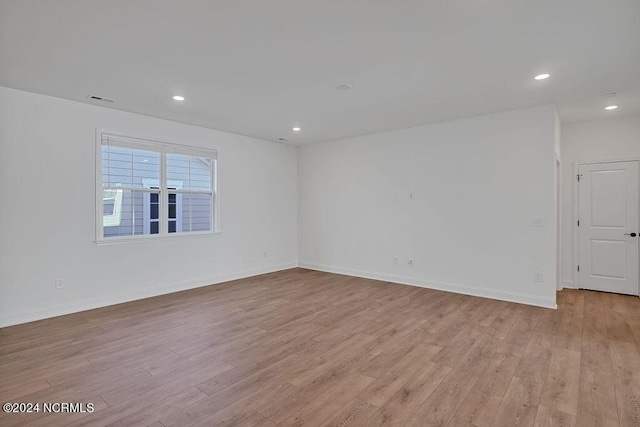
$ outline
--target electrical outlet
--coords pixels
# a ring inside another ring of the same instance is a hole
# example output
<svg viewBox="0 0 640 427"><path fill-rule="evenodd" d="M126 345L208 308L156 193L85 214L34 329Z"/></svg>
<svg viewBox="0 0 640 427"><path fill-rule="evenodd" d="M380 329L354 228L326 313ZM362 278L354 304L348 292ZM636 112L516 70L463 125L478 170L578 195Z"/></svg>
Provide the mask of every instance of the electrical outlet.
<svg viewBox="0 0 640 427"><path fill-rule="evenodd" d="M392 196L392 198L395 202L396 201L399 199L399 194L398 192L394 192Z"/></svg>
<svg viewBox="0 0 640 427"><path fill-rule="evenodd" d="M55 288L56 290L64 288L64 282L62 278L56 278L55 281Z"/></svg>
<svg viewBox="0 0 640 427"><path fill-rule="evenodd" d="M537 282L543 282L543 274L540 272L535 272L534 275L534 281Z"/></svg>
<svg viewBox="0 0 640 427"><path fill-rule="evenodd" d="M541 217L535 216L534 215L531 219L531 226L534 227L543 227L542 221Z"/></svg>
<svg viewBox="0 0 640 427"><path fill-rule="evenodd" d="M413 267L412 266L414 265L414 261L412 259L408 259L407 262L407 266Z"/></svg>
<svg viewBox="0 0 640 427"><path fill-rule="evenodd" d="M398 265L399 263L399 258L397 257L393 257L393 263L394 265Z"/></svg>
<svg viewBox="0 0 640 427"><path fill-rule="evenodd" d="M410 192L409 195L409 200L414 200L415 198L415 194L414 192Z"/></svg>

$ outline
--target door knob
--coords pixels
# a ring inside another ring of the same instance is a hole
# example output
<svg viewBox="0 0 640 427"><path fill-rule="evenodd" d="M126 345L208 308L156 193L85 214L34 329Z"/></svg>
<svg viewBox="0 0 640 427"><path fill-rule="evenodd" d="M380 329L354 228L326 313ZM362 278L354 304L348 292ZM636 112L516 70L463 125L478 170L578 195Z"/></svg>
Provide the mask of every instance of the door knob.
<svg viewBox="0 0 640 427"><path fill-rule="evenodd" d="M625 233L626 236L636 237L637 235L635 232L633 233Z"/></svg>

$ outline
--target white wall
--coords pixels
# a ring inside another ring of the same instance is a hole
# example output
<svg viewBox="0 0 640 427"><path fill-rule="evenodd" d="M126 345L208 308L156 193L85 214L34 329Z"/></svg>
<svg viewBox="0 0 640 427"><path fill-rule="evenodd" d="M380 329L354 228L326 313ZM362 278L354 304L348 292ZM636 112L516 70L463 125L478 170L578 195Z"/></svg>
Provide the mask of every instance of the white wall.
<svg viewBox="0 0 640 427"><path fill-rule="evenodd" d="M302 266L546 306L555 306L554 172L555 110L551 107L534 108L313 145L300 148L46 96L0 87L0 244L0 327L295 266L299 252ZM186 238L101 246L95 246L95 128L218 149L221 234ZM531 216L541 216L544 228L531 228ZM54 278L64 278L64 289L55 291ZM544 283L533 282L535 271L543 273ZM415 260L413 268L405 265L408 258Z"/></svg>
<svg viewBox="0 0 640 427"><path fill-rule="evenodd" d="M551 307L555 307L556 273L554 150L557 123L554 107L545 106L306 146L299 149L299 261L301 266L430 287ZM535 216L542 218L543 228L531 227L531 219ZM534 282L535 271L543 273L543 283ZM407 259L414 259L414 267L406 266ZM415 192L415 200L409 200L409 192ZM399 265L393 263L393 257L399 257ZM399 193L399 200L393 200L394 193Z"/></svg>
<svg viewBox="0 0 640 427"><path fill-rule="evenodd" d="M555 278L556 290L562 289L562 263L561 254L562 250L561 245L562 221L562 171L561 148L561 121L558 112L554 108L554 152L555 158L554 183L555 220L554 221L556 244L556 263Z"/></svg>
<svg viewBox="0 0 640 427"><path fill-rule="evenodd" d="M576 181L574 174L574 167L575 163L613 160L640 159L640 116L624 116L610 119L563 124L562 129L561 148L563 164L563 192L562 261L562 275L564 287L574 287L574 267L576 263L574 259L574 234L576 227L574 220L574 188Z"/></svg>
<svg viewBox="0 0 640 427"><path fill-rule="evenodd" d="M297 148L183 124L0 87L0 282L0 327L12 324L178 290L295 266L297 259ZM101 246L95 246L95 128L102 128L134 136L153 137L185 144L216 148L219 156L220 234L169 240ZM64 290L54 290L54 278L64 278Z"/></svg>

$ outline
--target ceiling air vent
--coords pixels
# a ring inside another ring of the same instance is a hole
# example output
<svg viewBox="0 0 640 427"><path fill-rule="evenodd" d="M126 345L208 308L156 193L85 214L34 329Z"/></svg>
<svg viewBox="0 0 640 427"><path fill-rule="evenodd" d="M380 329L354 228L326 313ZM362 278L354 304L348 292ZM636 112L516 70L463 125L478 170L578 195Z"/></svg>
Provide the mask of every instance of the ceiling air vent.
<svg viewBox="0 0 640 427"><path fill-rule="evenodd" d="M288 142L288 139L282 138L283 137L278 137L278 139L276 140L283 142Z"/></svg>
<svg viewBox="0 0 640 427"><path fill-rule="evenodd" d="M93 101L98 101L102 102L113 103L114 101L114 100L98 96L90 95L88 95L87 98Z"/></svg>

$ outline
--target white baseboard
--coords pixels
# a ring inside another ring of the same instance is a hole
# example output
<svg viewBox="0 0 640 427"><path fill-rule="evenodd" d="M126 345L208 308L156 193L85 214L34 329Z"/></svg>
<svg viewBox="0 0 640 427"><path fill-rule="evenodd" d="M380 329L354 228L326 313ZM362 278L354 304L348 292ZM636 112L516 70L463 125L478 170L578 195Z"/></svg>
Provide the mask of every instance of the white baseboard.
<svg viewBox="0 0 640 427"><path fill-rule="evenodd" d="M49 307L30 310L0 316L0 328L49 318L98 308L157 296L221 283L244 278L288 269L297 267L297 262L258 269L238 272L183 282L175 283L123 293L107 297L69 303Z"/></svg>
<svg viewBox="0 0 640 427"><path fill-rule="evenodd" d="M573 281L571 280L563 280L562 283L563 289L566 288L572 289L576 289Z"/></svg>
<svg viewBox="0 0 640 427"><path fill-rule="evenodd" d="M557 309L555 298L547 298L531 295L501 291L497 291L493 289L467 285L454 284L438 281L414 279L397 276L391 276L380 273L364 271L321 265L305 262L299 262L298 266L302 268L371 279L397 283L407 285L439 290L462 294L488 298L524 304L548 308Z"/></svg>

